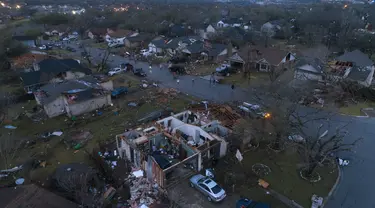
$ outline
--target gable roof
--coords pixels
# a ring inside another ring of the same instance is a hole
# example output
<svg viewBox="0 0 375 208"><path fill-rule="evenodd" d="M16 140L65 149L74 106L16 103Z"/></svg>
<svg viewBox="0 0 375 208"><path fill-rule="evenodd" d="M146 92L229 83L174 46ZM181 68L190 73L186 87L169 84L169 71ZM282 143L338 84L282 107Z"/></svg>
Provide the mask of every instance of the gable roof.
<svg viewBox="0 0 375 208"><path fill-rule="evenodd" d="M174 38L171 40L167 42L167 46L165 47L175 49L179 47L179 44L184 43L189 45L194 43L194 42L202 40L202 38L198 36L184 36L182 37Z"/></svg>
<svg viewBox="0 0 375 208"><path fill-rule="evenodd" d="M349 79L356 81L366 81L367 77L368 78L372 71L372 69L368 69L367 67L361 67L355 66L351 68L349 73L346 78Z"/></svg>
<svg viewBox="0 0 375 208"><path fill-rule="evenodd" d="M52 83L45 85L40 88L40 92L42 92L46 94L46 96L43 96L41 100L43 104L47 104L53 101L57 98L63 93L70 94L70 93L79 94L79 99L82 100L88 99L92 97L92 89L102 89L102 87L97 83L95 79L90 80L86 78L84 81L83 79L77 80L69 80L64 82L58 83Z"/></svg>
<svg viewBox="0 0 375 208"><path fill-rule="evenodd" d="M324 65L322 61L321 61L317 58L309 58L305 57L303 58L302 58L298 61L296 69L303 70L303 71L307 71L315 73L320 73L324 72ZM312 67L314 71L307 69L311 69L311 67Z"/></svg>
<svg viewBox="0 0 375 208"><path fill-rule="evenodd" d="M241 49L239 52L240 57L246 62L249 61L258 61L263 59L272 65L278 65L289 52L277 48L273 48L269 47L267 48L256 46L249 46L251 47L246 47Z"/></svg>
<svg viewBox="0 0 375 208"><path fill-rule="evenodd" d="M347 62L351 62L355 63L356 66L362 67L371 66L374 64L370 58L365 54L359 50L358 49L350 52L348 52L338 57L337 58L338 61Z"/></svg>
<svg viewBox="0 0 375 208"><path fill-rule="evenodd" d="M227 48L227 45L221 44L211 44L211 46L208 51L209 56L217 57L215 56L217 56Z"/></svg>
<svg viewBox="0 0 375 208"><path fill-rule="evenodd" d="M121 38L126 37L134 33L133 32L133 31L130 30L118 29L117 30L109 34L110 37Z"/></svg>
<svg viewBox="0 0 375 208"><path fill-rule="evenodd" d="M60 73L66 72L69 71L81 72L86 74L90 74L92 73L90 69L86 68L79 64L76 60L72 59L58 59L48 58L50 59L45 59L39 62L38 64L40 69L36 71L21 73L21 78L25 86L32 85L40 83L44 83L49 81L53 78Z"/></svg>
<svg viewBox="0 0 375 208"><path fill-rule="evenodd" d="M47 190L39 187L33 184L29 184L31 185L26 185L9 188L0 188L0 207L13 208L39 207L48 208L67 208L65 207L74 208L80 207L76 204Z"/></svg>
<svg viewBox="0 0 375 208"><path fill-rule="evenodd" d="M152 44L156 46L154 47L161 48L166 48L167 46L167 41L163 39L156 39L158 40L154 40L150 42Z"/></svg>
<svg viewBox="0 0 375 208"><path fill-rule="evenodd" d="M135 36L127 37L126 39L131 42L146 42L151 40L154 36L154 35L146 33L141 33Z"/></svg>

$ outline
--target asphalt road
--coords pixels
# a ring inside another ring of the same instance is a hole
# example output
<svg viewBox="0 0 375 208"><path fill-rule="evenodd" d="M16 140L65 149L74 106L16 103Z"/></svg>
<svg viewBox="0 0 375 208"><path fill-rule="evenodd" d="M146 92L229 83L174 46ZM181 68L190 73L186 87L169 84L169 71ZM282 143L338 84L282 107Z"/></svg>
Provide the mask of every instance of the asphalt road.
<svg viewBox="0 0 375 208"><path fill-rule="evenodd" d="M308 129L311 133L315 132L318 126L322 124L324 125L323 129L328 129L330 133L334 132L336 128L344 126L348 133L344 139L348 143L353 141L360 137L364 139L355 147L353 152L340 153L340 157L351 160L349 166L343 167L342 179L338 187L329 201L327 202L326 207L331 208L368 208L375 207L375 198L371 197L375 195L375 181L373 178L375 175L375 158L373 154L375 145L375 119L371 118L360 118L338 115L330 116L329 121L310 122ZM206 80L191 76L183 76L179 77L179 84L172 76L167 69L159 69L159 66L153 66L151 70L147 63L138 62L134 64L136 68L143 68L148 75L148 79L160 82L161 86L175 88L184 93L199 97L201 98L218 102L236 101L250 101L252 92L238 88L232 90L229 85L218 84L216 85L211 84ZM109 61L111 66L114 67L130 61L118 56L110 56ZM89 50L94 59L96 58L100 60L99 54L103 54L103 50L91 48ZM302 114L310 113L313 109L301 107L297 110ZM325 116L328 112L313 113L309 116L316 117ZM78 48L77 44L69 44L73 47L77 48L77 56L81 52Z"/></svg>

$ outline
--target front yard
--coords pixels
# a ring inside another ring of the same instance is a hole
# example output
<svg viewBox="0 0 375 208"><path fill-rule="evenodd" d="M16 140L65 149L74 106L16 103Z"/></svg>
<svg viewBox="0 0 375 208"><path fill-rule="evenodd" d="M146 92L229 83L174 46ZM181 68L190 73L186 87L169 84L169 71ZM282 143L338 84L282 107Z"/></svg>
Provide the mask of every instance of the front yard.
<svg viewBox="0 0 375 208"><path fill-rule="evenodd" d="M283 195L304 207L311 207L311 195L316 194L319 196L326 197L335 182L338 175L337 170L335 165L329 165L321 167L317 170L321 177L321 181L314 183L307 182L299 176L299 171L302 165L299 155L292 149L288 149L283 152L276 153L261 145L257 150L248 152L244 154L242 163L238 162L234 155L231 157L219 162L216 175L221 184L230 191L234 191L235 194L245 196L258 201L269 203L273 207L283 207L279 201L269 195L265 194L265 190L262 190L257 183L258 178L251 169L254 164L262 164L268 166L272 172L261 178L270 183L269 188Z"/></svg>
<svg viewBox="0 0 375 208"><path fill-rule="evenodd" d="M347 106L339 108L339 112L343 114L355 116L363 116L364 114L365 113L361 112L361 109L370 108L375 108L375 103L373 102L367 102L363 101L365 102L360 102L356 104L350 104Z"/></svg>

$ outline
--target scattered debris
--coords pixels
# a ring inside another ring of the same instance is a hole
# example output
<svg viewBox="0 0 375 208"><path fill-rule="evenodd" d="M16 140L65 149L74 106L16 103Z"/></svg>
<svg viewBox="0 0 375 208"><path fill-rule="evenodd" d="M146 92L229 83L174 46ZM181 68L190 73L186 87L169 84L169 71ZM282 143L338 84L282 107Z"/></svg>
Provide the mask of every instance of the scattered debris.
<svg viewBox="0 0 375 208"><path fill-rule="evenodd" d="M311 208L318 208L322 206L323 204L323 198L318 196L314 194L311 198L312 202L312 204Z"/></svg>
<svg viewBox="0 0 375 208"><path fill-rule="evenodd" d="M134 176L134 172L129 176L128 180L130 183L130 189L131 197L129 201L127 202L133 207L139 207L144 206L148 207L152 205L158 198L159 192L158 187L155 183L154 185L149 182L146 178L142 177L138 177Z"/></svg>
<svg viewBox="0 0 375 208"><path fill-rule="evenodd" d="M340 158L338 158L339 164L341 166L345 166L349 165L349 162L351 161L347 160L344 160Z"/></svg>
<svg viewBox="0 0 375 208"><path fill-rule="evenodd" d="M4 127L4 128L9 129L17 129L17 127L11 125L7 125L5 126Z"/></svg>
<svg viewBox="0 0 375 208"><path fill-rule="evenodd" d="M16 180L15 183L17 185L22 185L25 181L25 179L24 178L20 178Z"/></svg>
<svg viewBox="0 0 375 208"><path fill-rule="evenodd" d="M236 154L237 155L235 155L239 162L241 162L243 159L243 157L240 151L237 149Z"/></svg>
<svg viewBox="0 0 375 208"><path fill-rule="evenodd" d="M138 171L134 171L132 172L133 176L137 177L135 178L143 177L143 170L136 170Z"/></svg>
<svg viewBox="0 0 375 208"><path fill-rule="evenodd" d="M17 166L13 168L4 170L0 170L0 173L10 173L15 172L22 169L23 167L23 165L19 166Z"/></svg>
<svg viewBox="0 0 375 208"><path fill-rule="evenodd" d="M127 104L129 105L127 106L133 107L137 107L137 103L133 102L131 102Z"/></svg>

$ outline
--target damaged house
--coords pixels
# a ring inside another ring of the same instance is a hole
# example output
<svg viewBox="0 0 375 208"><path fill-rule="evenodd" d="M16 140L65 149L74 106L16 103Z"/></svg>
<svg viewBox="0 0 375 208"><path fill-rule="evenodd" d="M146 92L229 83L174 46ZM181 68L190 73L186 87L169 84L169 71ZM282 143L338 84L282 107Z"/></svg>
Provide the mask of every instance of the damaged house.
<svg viewBox="0 0 375 208"><path fill-rule="evenodd" d="M370 58L365 54L359 50L355 50L350 52L345 53L341 56L337 57L336 60L328 64L329 66L327 73L327 79L333 81L339 81L343 79L348 79L346 80L357 82L357 83L366 87L370 86L372 83L375 69L374 64Z"/></svg>
<svg viewBox="0 0 375 208"><path fill-rule="evenodd" d="M73 59L62 59L48 58L36 63L34 62L32 67L28 71L21 74L20 78L23 83L25 91L30 94L44 85L50 83L63 82L61 81L67 80L78 79L83 77L92 73L91 70L83 66L77 61Z"/></svg>
<svg viewBox="0 0 375 208"><path fill-rule="evenodd" d="M212 160L225 156L227 151L227 143L226 139L231 129L223 126L219 120L209 120L209 113L185 111L157 121L153 124L149 126L126 131L125 133L116 136L117 147L120 157L125 158L131 162L135 167L142 168L146 173L147 179L151 181L155 181L160 187L164 188L172 186L176 184L182 179L186 178L198 171L202 170L206 164Z"/></svg>
<svg viewBox="0 0 375 208"><path fill-rule="evenodd" d="M93 111L97 109L102 108L111 104L111 100L110 91L106 89L94 79L67 80L62 82L56 83L50 83L43 86L37 91L34 94L37 104L42 106L45 112L50 118L58 116L63 114L67 114L70 117Z"/></svg>

